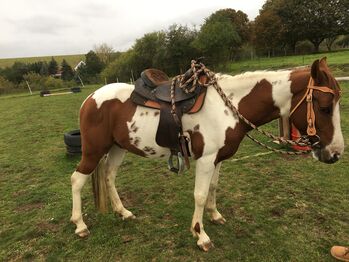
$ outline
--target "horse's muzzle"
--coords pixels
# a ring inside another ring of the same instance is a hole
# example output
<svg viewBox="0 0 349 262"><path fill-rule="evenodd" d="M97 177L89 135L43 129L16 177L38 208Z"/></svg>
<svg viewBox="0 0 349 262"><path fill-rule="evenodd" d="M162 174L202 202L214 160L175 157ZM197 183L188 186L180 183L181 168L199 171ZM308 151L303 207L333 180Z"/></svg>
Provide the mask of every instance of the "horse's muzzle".
<svg viewBox="0 0 349 262"><path fill-rule="evenodd" d="M323 149L322 149L317 148L313 150L313 157L320 161L321 162L328 164L332 164L338 161L340 157L340 154L335 152L336 153L332 153L327 150Z"/></svg>

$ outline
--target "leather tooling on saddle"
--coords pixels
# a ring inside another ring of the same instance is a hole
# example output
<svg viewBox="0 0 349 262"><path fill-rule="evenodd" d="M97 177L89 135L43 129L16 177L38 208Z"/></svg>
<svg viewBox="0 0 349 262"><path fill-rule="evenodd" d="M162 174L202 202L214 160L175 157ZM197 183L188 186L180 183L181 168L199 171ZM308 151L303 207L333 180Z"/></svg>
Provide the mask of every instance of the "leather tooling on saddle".
<svg viewBox="0 0 349 262"><path fill-rule="evenodd" d="M160 109L160 119L156 135L156 143L160 146L168 148L172 151L168 164L170 170L176 173L182 173L184 170L184 162L189 170L189 158L190 156L188 144L189 138L183 134L181 119L184 113L191 114L200 111L204 102L207 88L201 85L199 81L192 81L194 73L192 67L184 75L178 76L172 81L164 72L156 69L147 69L142 72L140 78L135 81L135 88L131 95L131 99L135 104L146 107ZM177 167L174 167L173 161L173 157L177 157ZM173 91L171 95L171 88Z"/></svg>

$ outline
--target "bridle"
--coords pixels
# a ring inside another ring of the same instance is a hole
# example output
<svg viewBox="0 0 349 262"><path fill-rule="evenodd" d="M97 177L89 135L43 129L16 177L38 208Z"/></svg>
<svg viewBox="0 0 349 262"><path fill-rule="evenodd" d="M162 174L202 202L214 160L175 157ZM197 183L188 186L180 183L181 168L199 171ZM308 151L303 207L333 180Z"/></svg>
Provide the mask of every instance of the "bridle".
<svg viewBox="0 0 349 262"><path fill-rule="evenodd" d="M313 101L313 91L315 90L320 91L324 93L329 93L333 95L335 98L335 91L332 89L326 86L315 86L314 83L314 79L310 76L309 82L305 93L301 99L292 110L290 113L289 118L296 111L303 102L304 101L306 101L307 105L307 136L310 137L316 138L317 141L311 144L313 145L310 146L314 147L320 143L320 139L318 135L317 136L317 131L315 125L315 115Z"/></svg>

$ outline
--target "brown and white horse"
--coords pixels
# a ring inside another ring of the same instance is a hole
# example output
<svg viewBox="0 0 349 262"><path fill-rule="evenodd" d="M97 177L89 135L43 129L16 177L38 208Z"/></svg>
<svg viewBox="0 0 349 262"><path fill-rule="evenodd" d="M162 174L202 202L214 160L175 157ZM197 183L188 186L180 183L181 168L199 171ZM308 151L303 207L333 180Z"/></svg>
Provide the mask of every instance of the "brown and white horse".
<svg viewBox="0 0 349 262"><path fill-rule="evenodd" d="M106 190L109 195L113 211L119 213L123 219L136 218L133 214L123 206L114 184L116 173L127 151L148 158L167 158L170 154L170 150L157 145L155 141L156 130L159 122L159 110L137 106L131 102L130 95L135 86L123 83L104 85L88 97L84 102L80 111L80 126L82 141L82 159L76 170L71 177L73 200L73 204L71 221L76 224L75 233L81 237L87 236L89 232L82 216L80 192L90 174L95 170L99 163L103 163L105 172L99 174L98 179L106 181ZM340 89L338 84L330 72L325 58L314 62L311 68L290 70L250 72L235 76L225 75L217 75L218 82L233 104L242 114L253 123L259 126L283 116L289 116L290 112L303 97L307 89L310 77L314 80L314 86L325 86L331 89L333 93L324 92L313 90L313 108L316 119L315 126L320 143L313 150L314 157L322 162L333 163L337 161L344 151L344 144L341 130L339 106ZM222 161L234 155L246 133L251 130L248 126L234 116L213 87L209 86L207 92L206 99L201 111L195 114L184 115L182 119L184 131L189 134L191 139L190 150L196 161L196 173L194 194L195 202L195 210L192 220L191 229L194 235L198 237L197 245L206 251L212 246L209 236L205 232L203 224L203 213L205 208L213 222L223 224L225 220L216 207L216 191L220 168ZM302 134L306 134L308 125L307 120L307 103L305 99L290 117L292 121ZM106 159L99 162L106 153Z"/></svg>

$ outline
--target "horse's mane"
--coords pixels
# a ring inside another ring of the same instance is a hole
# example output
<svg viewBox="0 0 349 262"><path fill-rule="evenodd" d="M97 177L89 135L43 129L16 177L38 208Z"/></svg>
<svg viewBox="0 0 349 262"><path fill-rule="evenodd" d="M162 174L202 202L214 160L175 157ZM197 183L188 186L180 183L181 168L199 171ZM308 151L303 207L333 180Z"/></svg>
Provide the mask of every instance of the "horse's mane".
<svg viewBox="0 0 349 262"><path fill-rule="evenodd" d="M305 71L309 70L310 67L308 66L296 66L298 67L293 67L280 69L276 70L268 70L270 69L263 70L249 71L243 72L239 74L234 75L227 73L217 73L216 75L219 81L220 80L226 78L236 77L237 78L241 78L256 77L264 74L273 73L278 73L276 72L282 73L286 71Z"/></svg>

